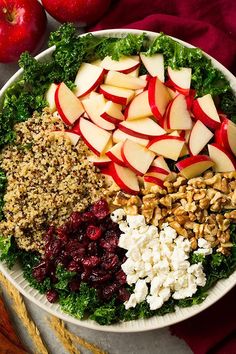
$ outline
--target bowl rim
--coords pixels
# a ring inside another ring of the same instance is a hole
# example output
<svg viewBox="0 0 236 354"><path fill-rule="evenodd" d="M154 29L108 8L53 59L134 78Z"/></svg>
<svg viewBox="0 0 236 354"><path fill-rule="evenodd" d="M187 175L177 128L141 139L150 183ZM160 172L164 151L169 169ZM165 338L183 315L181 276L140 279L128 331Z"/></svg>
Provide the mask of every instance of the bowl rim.
<svg viewBox="0 0 236 354"><path fill-rule="evenodd" d="M142 332L166 327L180 322L196 315L212 305L220 299L236 285L236 270L232 273L230 277L218 281L216 285L211 289L210 289L208 297L200 304L181 309L177 307L175 312L161 316L154 316L148 319L142 319L118 323L119 324L107 325L103 326L91 320L80 320L65 313L59 309L59 305L41 301L46 295L40 295L37 291L29 286L27 281L22 280L22 271L17 270L17 265L10 271L4 263L5 262L0 262L0 270L11 283L28 299L47 312L63 320L79 326L95 330L110 332L123 333ZM121 36L129 33L138 34L145 32L151 39L161 34L156 32L132 29L110 29L92 32L90 32L97 36L114 36L121 37ZM221 71L229 81L235 93L236 91L236 79L233 74L214 58L204 52L205 55L212 61L213 65ZM5 92L11 84L18 80L23 72L23 69L19 69L5 84L0 91L0 102L2 101ZM35 57L37 60L41 60L51 55L55 48L55 45L43 51ZM195 48L192 45L173 36L168 36L190 48ZM37 299L36 294L41 296ZM17 273L15 277L12 274ZM87 35L85 33L80 36Z"/></svg>

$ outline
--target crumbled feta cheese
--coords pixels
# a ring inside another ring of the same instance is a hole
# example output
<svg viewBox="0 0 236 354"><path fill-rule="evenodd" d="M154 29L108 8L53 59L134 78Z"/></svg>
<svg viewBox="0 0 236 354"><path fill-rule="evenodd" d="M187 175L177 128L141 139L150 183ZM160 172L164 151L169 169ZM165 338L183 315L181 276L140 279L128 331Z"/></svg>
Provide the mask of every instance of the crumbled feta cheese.
<svg viewBox="0 0 236 354"><path fill-rule="evenodd" d="M144 216L142 215L127 215L127 222L130 228L135 229L146 225Z"/></svg>
<svg viewBox="0 0 236 354"><path fill-rule="evenodd" d="M121 208L114 210L111 214L111 220L116 223L122 221L126 216L125 211Z"/></svg>
<svg viewBox="0 0 236 354"><path fill-rule="evenodd" d="M154 296L155 295L151 296L147 296L147 298L146 299L149 304L151 310L155 310L161 308L164 302L162 298L158 296Z"/></svg>
<svg viewBox="0 0 236 354"><path fill-rule="evenodd" d="M199 238L198 241L198 247L200 248L204 248L208 249L211 248L211 244L203 238Z"/></svg>
<svg viewBox="0 0 236 354"><path fill-rule="evenodd" d="M201 248L197 249L195 252L194 250L194 254L200 254L205 256L208 255L212 254L212 248L209 249L205 248Z"/></svg>

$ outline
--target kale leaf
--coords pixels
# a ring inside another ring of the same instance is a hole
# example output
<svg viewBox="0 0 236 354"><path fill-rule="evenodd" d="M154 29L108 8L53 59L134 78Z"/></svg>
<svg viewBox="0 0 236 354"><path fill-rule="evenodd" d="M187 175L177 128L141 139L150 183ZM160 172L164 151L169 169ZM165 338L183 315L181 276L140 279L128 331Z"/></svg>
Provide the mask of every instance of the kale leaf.
<svg viewBox="0 0 236 354"><path fill-rule="evenodd" d="M71 272L66 270L63 266L59 265L58 264L56 271L56 278L58 279L57 283L54 284L54 288L58 289L59 290L69 290L68 285L71 280L75 277L76 273L77 272Z"/></svg>
<svg viewBox="0 0 236 354"><path fill-rule="evenodd" d="M13 267L17 260L18 256L18 252L17 247L15 241L13 237L8 237L0 236L0 259L1 261L5 261L9 269L10 269Z"/></svg>

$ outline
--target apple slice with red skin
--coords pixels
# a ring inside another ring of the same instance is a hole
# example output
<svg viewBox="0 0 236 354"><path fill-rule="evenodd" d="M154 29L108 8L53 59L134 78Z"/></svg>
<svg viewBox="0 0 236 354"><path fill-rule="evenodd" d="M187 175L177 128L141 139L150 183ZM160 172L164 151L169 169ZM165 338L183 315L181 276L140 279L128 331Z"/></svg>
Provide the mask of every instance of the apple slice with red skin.
<svg viewBox="0 0 236 354"><path fill-rule="evenodd" d="M229 152L236 156L236 124L235 124L230 120L224 117L220 128L223 145Z"/></svg>
<svg viewBox="0 0 236 354"><path fill-rule="evenodd" d="M125 56L121 57L117 62L117 60L113 60L110 56L107 56L101 61L100 66L108 71L111 70L121 72L127 74L134 71L136 69L140 66L140 61L139 56Z"/></svg>
<svg viewBox="0 0 236 354"><path fill-rule="evenodd" d="M123 105L127 105L129 102L134 96L134 91L129 89L119 88L114 86L102 84L99 89L99 92L104 95L105 98L119 104Z"/></svg>
<svg viewBox="0 0 236 354"><path fill-rule="evenodd" d="M128 73L125 74L132 76L133 77L139 77L139 65L137 68Z"/></svg>
<svg viewBox="0 0 236 354"><path fill-rule="evenodd" d="M169 80L172 86L179 92L184 95L188 95L189 93L190 88L191 84L191 78L192 70L191 68L187 68L173 69L170 67L168 67L167 70L169 78Z"/></svg>
<svg viewBox="0 0 236 354"><path fill-rule="evenodd" d="M214 163L210 157L206 155L195 155L197 156L192 156L180 161L176 164L176 166L180 172L181 175L188 179L196 177L200 175L205 171L215 165L214 164Z"/></svg>
<svg viewBox="0 0 236 354"><path fill-rule="evenodd" d="M118 125L118 128L124 132L134 136L147 139L166 134L165 130L156 123L153 119L149 118L141 118L143 119L133 120L129 121L127 120L123 122Z"/></svg>
<svg viewBox="0 0 236 354"><path fill-rule="evenodd" d="M93 165L98 167L101 168L107 166L111 161L111 159L106 155L104 155L100 156L100 157L94 154L89 156L88 155L88 160L93 163Z"/></svg>
<svg viewBox="0 0 236 354"><path fill-rule="evenodd" d="M66 130L67 131L61 131L55 130L57 131L53 131L49 134L51 134L55 137L62 137L67 138L71 141L72 145L76 146L80 138L80 135L79 135L74 132Z"/></svg>
<svg viewBox="0 0 236 354"><path fill-rule="evenodd" d="M116 184L125 192L131 194L138 194L140 189L139 190L139 185L137 176L136 175L133 171L126 167L121 166L115 163L111 163L110 167L111 175L113 178Z"/></svg>
<svg viewBox="0 0 236 354"><path fill-rule="evenodd" d="M109 122L102 117L101 115L104 110L106 103L105 99L103 95L96 95L85 100L84 99L82 103L86 112L93 123L97 125L99 127L106 130L110 131L115 129L115 125L113 123Z"/></svg>
<svg viewBox="0 0 236 354"><path fill-rule="evenodd" d="M163 181L164 181L169 174L168 172L163 169L159 167L154 166L150 166L149 170L148 170L146 175L152 174L153 175Z"/></svg>
<svg viewBox="0 0 236 354"><path fill-rule="evenodd" d="M143 146L130 140L126 140L123 144L121 150L121 155L123 160L127 166L128 167L138 175L141 176L145 174L148 170L151 164L155 157L155 153L154 153Z"/></svg>
<svg viewBox="0 0 236 354"><path fill-rule="evenodd" d="M148 95L148 90L142 92L135 96L128 106L126 108L124 113L126 121L127 120L133 120L140 119L140 118L152 116L152 111L149 104Z"/></svg>
<svg viewBox="0 0 236 354"><path fill-rule="evenodd" d="M105 72L106 71L102 68L88 63L82 63L79 69L75 79L75 84L76 86L75 90L75 94L77 97L81 97L86 95L89 93L102 83L104 78Z"/></svg>
<svg viewBox="0 0 236 354"><path fill-rule="evenodd" d="M122 105L120 105L111 101L107 101L105 105L102 114L101 112L101 117L111 123L116 124L117 124L125 119L125 118L122 112Z"/></svg>
<svg viewBox="0 0 236 354"><path fill-rule="evenodd" d="M133 90L144 89L146 85L146 80L143 80L139 78L133 77L130 75L122 73L115 71L109 71L106 76L104 83L104 84L122 88L130 89Z"/></svg>
<svg viewBox="0 0 236 354"><path fill-rule="evenodd" d="M52 83L49 87L45 95L45 98L48 103L48 107L49 107L51 112L55 112L56 110L55 97L55 93L58 85L54 83Z"/></svg>
<svg viewBox="0 0 236 354"><path fill-rule="evenodd" d="M189 155L189 150L185 140L185 143L180 153L179 157L183 157L184 156ZM184 133L183 135L184 130L179 132L180 131L176 130L172 132L168 135L170 136L174 136L181 137L185 139L185 135Z"/></svg>
<svg viewBox="0 0 236 354"><path fill-rule="evenodd" d="M179 157L182 149L185 143L185 141L183 138L176 136L162 135L151 140L147 146L147 148L159 155L176 161Z"/></svg>
<svg viewBox="0 0 236 354"><path fill-rule="evenodd" d="M119 143L117 142L123 141L123 142L127 139L131 140L143 146L147 146L148 142L149 144L149 139L148 139L137 137L134 136L124 132L119 129L118 129L114 131L113 135L113 139L114 143Z"/></svg>
<svg viewBox="0 0 236 354"><path fill-rule="evenodd" d="M99 127L90 121L85 119L86 118L81 117L79 123L79 130L82 138L85 143L97 156L101 156L104 152L109 143L112 139L112 134L107 131Z"/></svg>
<svg viewBox="0 0 236 354"><path fill-rule="evenodd" d="M214 135L199 119L194 125L192 130L190 134L189 142L188 144L191 155L198 155L202 150L208 143L212 138Z"/></svg>
<svg viewBox="0 0 236 354"><path fill-rule="evenodd" d="M148 72L152 77L156 77L157 76L161 82L164 82L165 80L164 69L164 59L163 54L158 53L151 56L147 56L143 53L140 53L140 57L143 64Z"/></svg>
<svg viewBox="0 0 236 354"><path fill-rule="evenodd" d="M112 147L106 152L106 154L110 159L113 162L124 167L126 166L126 165L122 157L121 150L123 145L123 141L120 141Z"/></svg>
<svg viewBox="0 0 236 354"><path fill-rule="evenodd" d="M231 172L236 170L236 161L233 155L232 155L225 149L219 145L214 143L212 144L208 144L208 149L210 158L214 161L215 164L213 168L215 172Z"/></svg>
<svg viewBox="0 0 236 354"><path fill-rule="evenodd" d="M143 178L144 178L144 182L153 184L157 185L162 188L164 187L163 180L162 180L154 173L149 173L145 174Z"/></svg>
<svg viewBox="0 0 236 354"><path fill-rule="evenodd" d="M153 77L150 81L148 89L148 94L149 104L152 112L155 117L158 121L162 121L163 119L164 114L169 103L171 99L171 98L168 91L166 86L156 77Z"/></svg>
<svg viewBox="0 0 236 354"><path fill-rule="evenodd" d="M66 125L73 125L78 118L83 114L84 110L82 103L80 101L68 87L62 81L57 87L55 94L55 102L57 110L60 116Z"/></svg>
<svg viewBox="0 0 236 354"><path fill-rule="evenodd" d="M170 105L168 108L167 123L167 127L168 129L177 130L190 130L192 127L192 120L189 112L187 108L187 103L184 95L180 94L178 94L172 101Z"/></svg>
<svg viewBox="0 0 236 354"><path fill-rule="evenodd" d="M195 117L197 119L201 120L203 124L204 124L209 128L213 130L217 129L220 127L221 123L220 118L217 112L212 96L208 94L204 96L196 99L195 101L194 99L192 110Z"/></svg>
<svg viewBox="0 0 236 354"><path fill-rule="evenodd" d="M152 165L151 166L160 168L161 169L165 171L166 171L167 174L171 173L171 172L164 158L162 157L164 156L159 156L157 157L156 157L152 163Z"/></svg>

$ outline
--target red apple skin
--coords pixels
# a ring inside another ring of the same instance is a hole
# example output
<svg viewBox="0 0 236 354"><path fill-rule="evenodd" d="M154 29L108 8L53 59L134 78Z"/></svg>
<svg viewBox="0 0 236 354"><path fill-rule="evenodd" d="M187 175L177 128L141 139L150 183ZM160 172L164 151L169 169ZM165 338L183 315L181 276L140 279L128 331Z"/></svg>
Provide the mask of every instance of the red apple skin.
<svg viewBox="0 0 236 354"><path fill-rule="evenodd" d="M159 123L163 122L163 117L159 111L157 105L156 107L155 98L155 90L156 82L157 78L155 77L154 77L150 80L149 84L148 93L149 104L152 112L155 117Z"/></svg>
<svg viewBox="0 0 236 354"><path fill-rule="evenodd" d="M169 176L169 172L164 169L160 167L154 166L151 165L148 171L148 173L151 172L155 172L163 174L167 176L168 174Z"/></svg>
<svg viewBox="0 0 236 354"><path fill-rule="evenodd" d="M111 161L123 167L126 167L126 163L125 165L124 161L121 160L116 157L112 152L108 151L107 153L106 151L106 155L110 158Z"/></svg>
<svg viewBox="0 0 236 354"><path fill-rule="evenodd" d="M215 143L211 143L213 144L209 144L217 148L224 153L225 153L225 154L229 159L232 163L234 167L235 171L236 169L236 160L234 156L223 147Z"/></svg>
<svg viewBox="0 0 236 354"><path fill-rule="evenodd" d="M143 173L140 171L134 168L126 158L124 151L124 144L121 149L121 154L122 158L125 163L126 167L127 167L131 170L138 176L143 176Z"/></svg>
<svg viewBox="0 0 236 354"><path fill-rule="evenodd" d="M119 129L125 133L135 137L146 139L150 139L150 136L146 134L141 134L143 133L136 132L126 127L121 124L118 124L118 129Z"/></svg>
<svg viewBox="0 0 236 354"><path fill-rule="evenodd" d="M103 16L105 12L108 8L110 4L110 0L42 0L43 5L49 14L61 23L66 22L72 22L80 26L90 25L96 22Z"/></svg>
<svg viewBox="0 0 236 354"><path fill-rule="evenodd" d="M133 190L131 189L127 186L124 183L118 175L116 171L115 166L112 162L110 166L111 175L117 185L125 192L129 194L133 194L135 195L139 193L139 191Z"/></svg>
<svg viewBox="0 0 236 354"><path fill-rule="evenodd" d="M228 128L229 123L229 119L226 118L226 115L223 119L220 130L219 136L221 136L222 142L222 144L221 145L227 149L231 154L236 156L235 151L232 151L228 138L228 132L229 126ZM222 118L222 115L221 116Z"/></svg>
<svg viewBox="0 0 236 354"><path fill-rule="evenodd" d="M119 71L124 74L128 74L136 70L140 65L140 63L137 63L136 65L130 68L122 70Z"/></svg>
<svg viewBox="0 0 236 354"><path fill-rule="evenodd" d="M147 182L155 184L161 187L162 189L164 185L162 180L156 177L152 176L147 176L149 175L145 176L144 174L144 181Z"/></svg>
<svg viewBox="0 0 236 354"><path fill-rule="evenodd" d="M47 19L45 11L40 3L36 0L0 0L0 62L5 63L14 62L18 60L22 52L27 51L34 53L39 49L43 42L47 23Z"/></svg>
<svg viewBox="0 0 236 354"><path fill-rule="evenodd" d="M219 128L221 124L220 122L215 121L206 115L202 109L201 108L197 100L194 100L193 103L192 110L195 117L197 119L201 120L203 124L204 124L209 128L213 130L215 130Z"/></svg>
<svg viewBox="0 0 236 354"><path fill-rule="evenodd" d="M100 87L99 88L99 93L103 94L106 99L110 100L115 103L121 104L122 105L126 105L127 103L127 99L124 97L122 97L111 94L108 92L104 90Z"/></svg>
<svg viewBox="0 0 236 354"><path fill-rule="evenodd" d="M175 165L179 170L180 171L185 168L195 163L201 162L204 161L213 161L208 157L210 156L204 155L196 155L186 158L185 159L180 161ZM214 145L213 143L212 145Z"/></svg>
<svg viewBox="0 0 236 354"><path fill-rule="evenodd" d="M122 121L120 120L115 118L109 115L108 113L104 112L100 115L100 116L107 121L114 124L118 124L118 123Z"/></svg>
<svg viewBox="0 0 236 354"><path fill-rule="evenodd" d="M175 140L184 141L186 140L181 137L174 136L164 135L160 135L162 136L158 136L151 140L146 147L149 148L150 146L158 141L163 140Z"/></svg>

